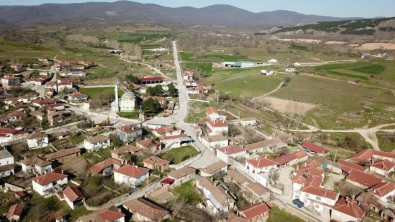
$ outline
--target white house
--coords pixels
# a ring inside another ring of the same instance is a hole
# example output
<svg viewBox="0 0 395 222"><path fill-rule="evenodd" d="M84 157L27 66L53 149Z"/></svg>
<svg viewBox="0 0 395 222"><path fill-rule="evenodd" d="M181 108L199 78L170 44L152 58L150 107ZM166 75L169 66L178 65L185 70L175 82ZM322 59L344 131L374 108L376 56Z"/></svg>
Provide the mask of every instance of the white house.
<svg viewBox="0 0 395 222"><path fill-rule="evenodd" d="M207 126L207 130L209 135L215 135L228 134L228 130L229 128L228 124L225 123L224 120L208 120L206 124Z"/></svg>
<svg viewBox="0 0 395 222"><path fill-rule="evenodd" d="M36 156L34 156L30 158L26 158L20 161L22 167L22 171L25 172L31 172L41 174L43 174L47 172L51 172L52 170L52 166L51 162L44 160Z"/></svg>
<svg viewBox="0 0 395 222"><path fill-rule="evenodd" d="M327 206L334 206L339 198L339 194L336 192L319 187L313 186L306 186L301 189L301 190L297 192L298 194L298 198L307 206L311 205L315 208L314 209L321 213L322 213L325 208L329 209L331 208Z"/></svg>
<svg viewBox="0 0 395 222"><path fill-rule="evenodd" d="M135 188L145 180L149 178L149 169L147 168L127 164L114 171L114 182L118 184L123 184L130 187Z"/></svg>
<svg viewBox="0 0 395 222"><path fill-rule="evenodd" d="M156 137L169 136L179 135L183 133L184 131L180 128L176 126L172 125L170 126L163 126L159 127L152 131L152 132Z"/></svg>
<svg viewBox="0 0 395 222"><path fill-rule="evenodd" d="M388 203L388 198L392 196L392 197L395 196L395 185L392 183L385 182L381 182L381 183L375 185L368 190L371 193L381 201L385 203Z"/></svg>
<svg viewBox="0 0 395 222"><path fill-rule="evenodd" d="M14 166L15 168L14 162L14 158L13 156L8 150L4 149L2 150L0 150L0 177L4 177L9 176L14 174Z"/></svg>
<svg viewBox="0 0 395 222"><path fill-rule="evenodd" d="M286 68L287 69L284 71L288 72L292 72L290 73L295 72L298 70L295 68Z"/></svg>
<svg viewBox="0 0 395 222"><path fill-rule="evenodd" d="M209 107L207 108L206 109L206 117L209 119L214 121L215 120L226 120L226 116L220 115L217 109L213 107Z"/></svg>
<svg viewBox="0 0 395 222"><path fill-rule="evenodd" d="M63 190L63 195L66 202L70 207L73 210L77 207L82 205L84 200L85 196L78 187L67 187L67 188Z"/></svg>
<svg viewBox="0 0 395 222"><path fill-rule="evenodd" d="M211 136L205 136L201 137L201 141L204 146L211 148L219 148L224 147L229 145L229 140L226 136L220 135L215 135Z"/></svg>
<svg viewBox="0 0 395 222"><path fill-rule="evenodd" d="M116 131L117 131L117 135L120 140L126 143L127 142L132 142L136 140L140 140L142 137L142 128L136 125L130 124L132 125L126 125L118 127Z"/></svg>
<svg viewBox="0 0 395 222"><path fill-rule="evenodd" d="M48 194L54 194L60 189L61 192L61 187L57 187L60 185L68 184L68 180L67 175L60 173L51 172L46 174L32 178L32 185L34 190L41 195L44 196Z"/></svg>
<svg viewBox="0 0 395 222"><path fill-rule="evenodd" d="M28 135L28 131L20 129L16 129L0 128L0 143L3 144L19 141L23 139Z"/></svg>
<svg viewBox="0 0 395 222"><path fill-rule="evenodd" d="M267 172L268 172L272 169L276 169L278 164L276 161L268 159L269 158L264 157L260 157L260 158L247 159L246 162L246 166L247 172L250 176L256 180L257 174L261 174Z"/></svg>
<svg viewBox="0 0 395 222"><path fill-rule="evenodd" d="M227 171L228 164L222 161L218 161L205 167L200 170L200 175L203 177L210 177L214 174L221 171L226 173Z"/></svg>
<svg viewBox="0 0 395 222"><path fill-rule="evenodd" d="M217 149L216 152L218 158L227 163L231 162L230 161L229 158L233 158L237 159L238 158L242 158L246 156L246 150L239 146L231 145L233 146L228 146Z"/></svg>
<svg viewBox="0 0 395 222"><path fill-rule="evenodd" d="M192 81L193 79L193 73L189 71L185 71L187 72L184 72L184 76L183 79L187 81Z"/></svg>
<svg viewBox="0 0 395 222"><path fill-rule="evenodd" d="M89 137L84 140L84 148L90 151L95 151L106 148L109 146L110 146L110 139L107 137L102 135L98 135L94 137Z"/></svg>
<svg viewBox="0 0 395 222"><path fill-rule="evenodd" d="M348 197L340 197L339 199L334 206L333 205L331 216L330 214L330 219L336 221L340 222L359 221L365 214L368 209L369 211L369 206L367 203L354 200Z"/></svg>
<svg viewBox="0 0 395 222"><path fill-rule="evenodd" d="M164 136L160 138L160 142L161 142L163 148L167 148L174 147L172 148L180 147L185 144L191 143L193 141L191 137L190 137L186 134L182 134L180 135L168 136Z"/></svg>
<svg viewBox="0 0 395 222"><path fill-rule="evenodd" d="M205 177L201 177L196 180L196 186L197 188L202 190L206 200L207 205L206 209L210 211L210 213L214 214L214 215L220 212L228 212L230 207L232 209L235 203L234 199L221 187L219 186L215 186L212 181Z"/></svg>
<svg viewBox="0 0 395 222"><path fill-rule="evenodd" d="M388 173L395 170L395 163L391 162L387 160L379 159L375 159L370 166L370 171L374 172L375 173L379 174L383 176L388 176Z"/></svg>
<svg viewBox="0 0 395 222"><path fill-rule="evenodd" d="M268 59L268 63L274 64L279 62L277 61L279 60L274 59L270 59L269 61Z"/></svg>
<svg viewBox="0 0 395 222"><path fill-rule="evenodd" d="M244 127L249 126L255 126L259 123L258 122L256 118L244 118L240 120L240 124Z"/></svg>
<svg viewBox="0 0 395 222"><path fill-rule="evenodd" d="M48 136L47 134L40 132L34 132L34 133L27 135L27 142L29 149L43 148L44 147L48 146L49 141Z"/></svg>

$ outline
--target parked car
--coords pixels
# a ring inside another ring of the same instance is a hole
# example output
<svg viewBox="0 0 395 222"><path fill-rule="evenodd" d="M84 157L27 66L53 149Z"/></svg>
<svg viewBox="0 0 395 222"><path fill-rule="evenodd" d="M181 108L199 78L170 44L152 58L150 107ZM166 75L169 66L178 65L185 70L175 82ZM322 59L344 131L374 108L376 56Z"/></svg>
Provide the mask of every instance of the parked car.
<svg viewBox="0 0 395 222"><path fill-rule="evenodd" d="M294 199L292 202L294 203L292 204L295 204L298 208L302 208L304 205L304 203L298 199Z"/></svg>

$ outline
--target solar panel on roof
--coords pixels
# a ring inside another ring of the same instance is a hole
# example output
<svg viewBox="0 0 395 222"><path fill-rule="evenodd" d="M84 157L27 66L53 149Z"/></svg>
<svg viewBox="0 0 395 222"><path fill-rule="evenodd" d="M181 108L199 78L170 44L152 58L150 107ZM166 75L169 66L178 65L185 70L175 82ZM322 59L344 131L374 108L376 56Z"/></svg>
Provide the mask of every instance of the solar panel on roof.
<svg viewBox="0 0 395 222"><path fill-rule="evenodd" d="M303 173L302 176L306 179L309 177L307 175Z"/></svg>
<svg viewBox="0 0 395 222"><path fill-rule="evenodd" d="M364 211L365 211L365 209L364 205L360 204L359 203L359 207Z"/></svg>

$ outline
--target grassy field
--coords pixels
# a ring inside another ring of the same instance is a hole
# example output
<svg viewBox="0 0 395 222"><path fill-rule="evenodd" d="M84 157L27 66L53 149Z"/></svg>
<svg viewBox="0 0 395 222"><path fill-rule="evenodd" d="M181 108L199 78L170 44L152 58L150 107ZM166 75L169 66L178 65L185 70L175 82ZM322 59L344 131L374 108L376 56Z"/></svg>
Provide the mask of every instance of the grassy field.
<svg viewBox="0 0 395 222"><path fill-rule="evenodd" d="M190 63L185 63L183 64L185 69L200 69L204 72L208 73L212 71L212 63L198 62L188 62Z"/></svg>
<svg viewBox="0 0 395 222"><path fill-rule="evenodd" d="M189 102L189 111L185 120L185 122L190 123L198 123L206 117L205 110L206 108L211 107L219 108L219 107L216 103L210 102L212 103L194 102Z"/></svg>
<svg viewBox="0 0 395 222"><path fill-rule="evenodd" d="M290 49L300 50L307 51L308 49L308 47L307 46L299 45L295 45L287 47Z"/></svg>
<svg viewBox="0 0 395 222"><path fill-rule="evenodd" d="M161 158L168 160L172 163L170 164L177 164L181 162L191 158L197 154L198 154L198 152L194 147L190 146L183 146L185 147L176 148L166 152L160 155Z"/></svg>
<svg viewBox="0 0 395 222"><path fill-rule="evenodd" d="M120 112L116 114L120 116L120 117L132 119L137 119L139 117L139 113L137 112Z"/></svg>
<svg viewBox="0 0 395 222"><path fill-rule="evenodd" d="M346 82L333 80L326 78L320 78L305 76L295 76L287 86L274 93L272 96L284 99L293 100L312 103L321 105L320 106L308 112L306 116L317 122L319 127L326 128L344 128L361 127L367 124L369 118L372 122L371 125L375 125L381 123L386 123L394 114L385 110L393 106L394 96L391 91L377 88L350 84ZM369 109L365 107L370 107Z"/></svg>
<svg viewBox="0 0 395 222"><path fill-rule="evenodd" d="M209 78L208 76L207 80L213 83L220 81L227 81L227 80L239 78L251 76L255 76L259 75L260 71L263 69L273 69L276 67L272 66L268 66L264 67L244 68L233 68L217 70L214 70L209 73Z"/></svg>
<svg viewBox="0 0 395 222"><path fill-rule="evenodd" d="M372 77L381 74L385 71L385 66L379 64L367 62L359 62L357 63L337 64L333 64L318 66L314 67L317 73L321 72L321 70L325 70L328 75L344 79L351 80L368 81Z"/></svg>
<svg viewBox="0 0 395 222"><path fill-rule="evenodd" d="M305 221L298 217L297 217L282 210L276 206L273 206L270 211L269 216L269 217L267 220L267 222L303 222Z"/></svg>
<svg viewBox="0 0 395 222"><path fill-rule="evenodd" d="M180 199L187 202L188 203L193 204L204 203L203 199L202 199L200 194L199 194L196 189L198 189L193 185L192 180L191 180L187 182L178 187L173 190L175 193L179 195L179 199Z"/></svg>

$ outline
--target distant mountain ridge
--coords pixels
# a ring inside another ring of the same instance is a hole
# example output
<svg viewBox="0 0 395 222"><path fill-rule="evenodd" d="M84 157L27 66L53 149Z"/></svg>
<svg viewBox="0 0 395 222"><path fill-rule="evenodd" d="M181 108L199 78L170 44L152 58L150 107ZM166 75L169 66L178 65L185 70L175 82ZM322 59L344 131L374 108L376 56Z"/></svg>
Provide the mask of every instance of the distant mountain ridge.
<svg viewBox="0 0 395 222"><path fill-rule="evenodd" d="M51 25L55 24L60 25L85 24L111 24L129 22L146 22L163 24L190 25L200 25L238 27L269 27L276 26L295 25L299 23L307 23L323 21L337 21L357 18L343 18L313 15L306 15L295 12L282 10L267 12L254 13L249 11L232 6L220 4L199 8L187 7L173 8L152 4L145 4L128 1L120 1L112 3L100 2L77 3L67 4L46 4L35 6L0 6L0 18L1 24L5 24L17 27L27 27L47 24Z"/></svg>

